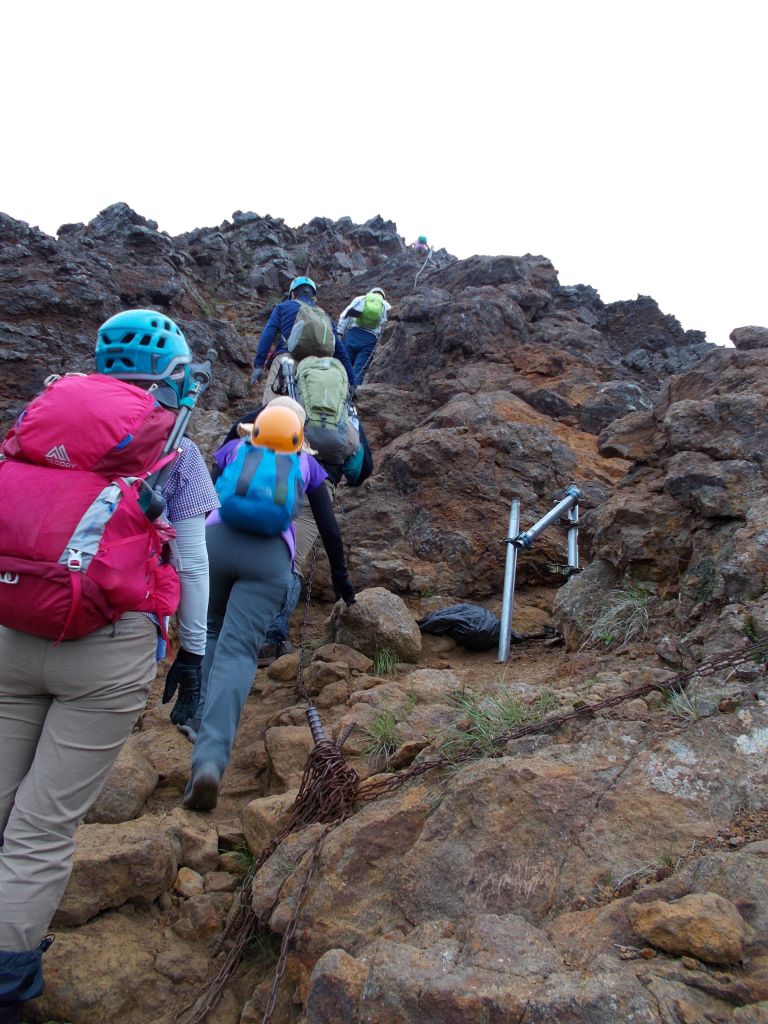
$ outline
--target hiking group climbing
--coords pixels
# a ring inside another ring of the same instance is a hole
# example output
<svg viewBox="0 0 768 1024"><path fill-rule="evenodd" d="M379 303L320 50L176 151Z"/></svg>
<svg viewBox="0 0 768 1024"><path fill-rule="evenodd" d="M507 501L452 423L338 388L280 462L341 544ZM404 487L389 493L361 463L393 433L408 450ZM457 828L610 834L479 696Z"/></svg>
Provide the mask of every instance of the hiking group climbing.
<svg viewBox="0 0 768 1024"><path fill-rule="evenodd" d="M174 702L169 719L194 742L185 806L203 811L214 807L245 702L266 642L277 656L286 647L289 623L318 537L328 554L335 597L351 605L355 599L332 501L340 480L357 487L373 470L372 456L352 401L355 373L334 324L316 302L314 281L299 276L271 314L258 345L251 382L256 386L272 349L262 406L241 417L216 453L210 474L196 445L184 436L191 411L211 378L210 361L196 365L179 325L154 310L129 310L111 317L98 331L95 352L96 373L53 375L9 431L0 451L0 657L5 668L0 683L0 831L0 1022L20 1022L23 1003L42 992L42 955L52 941L44 935L66 888L72 865L75 831L102 787L144 704L167 646L169 617L177 614L179 649L167 673L161 702ZM387 311L379 288L358 310L363 324L383 323Z"/></svg>

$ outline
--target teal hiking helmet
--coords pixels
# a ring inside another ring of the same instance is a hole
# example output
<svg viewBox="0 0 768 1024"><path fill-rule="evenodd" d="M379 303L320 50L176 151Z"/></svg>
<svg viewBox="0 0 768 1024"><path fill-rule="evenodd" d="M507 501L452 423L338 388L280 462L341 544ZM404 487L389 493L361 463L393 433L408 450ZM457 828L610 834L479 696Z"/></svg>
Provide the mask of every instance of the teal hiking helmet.
<svg viewBox="0 0 768 1024"><path fill-rule="evenodd" d="M181 399L187 389L190 364L193 356L179 327L169 317L151 310L140 309L121 312L110 318L98 330L94 362L99 373L125 380L140 380L161 381L171 386Z"/></svg>
<svg viewBox="0 0 768 1024"><path fill-rule="evenodd" d="M418 242L422 244L427 244L427 237L421 234L418 238Z"/></svg>
<svg viewBox="0 0 768 1024"><path fill-rule="evenodd" d="M292 295L295 290L302 286L309 286L316 295L317 293L317 288L314 282L311 278L305 276L301 276L294 279L289 286L289 296Z"/></svg>

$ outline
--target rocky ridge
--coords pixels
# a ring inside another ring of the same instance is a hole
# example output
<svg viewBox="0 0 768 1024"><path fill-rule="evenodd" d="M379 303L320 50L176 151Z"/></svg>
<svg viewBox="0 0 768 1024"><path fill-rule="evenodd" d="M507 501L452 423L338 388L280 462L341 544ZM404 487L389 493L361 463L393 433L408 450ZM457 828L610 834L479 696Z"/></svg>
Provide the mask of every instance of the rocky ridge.
<svg viewBox="0 0 768 1024"><path fill-rule="evenodd" d="M0 407L8 423L51 372L87 369L98 323L125 305L153 305L177 319L198 352L219 350L216 378L194 430L207 451L248 400L245 384L258 330L293 275L308 271L320 283L320 302L335 316L358 291L381 283L395 307L358 403L376 452L376 474L358 491L342 490L340 517L360 600L349 612L314 603L306 643L313 653L307 681L333 735L355 723L344 753L363 778L401 768L478 734L501 706L512 724L659 682L768 634L768 499L766 492L768 330L752 327L733 331L734 349L717 348L660 311L650 297L604 305L593 287L564 287L543 256L454 258L442 250L427 264L406 249L392 222L317 219L296 230L275 219L241 212L223 225L172 238L120 203L85 225L65 225L55 239L3 215L0 221ZM503 746L447 772L432 772L363 807L329 836L303 907L274 1017L275 1022L549 1021L756 1022L768 1020L766 845L768 712L765 664L760 659L695 680L685 698L665 701L659 693ZM200 989L230 907L238 872L280 828L294 797L311 740L295 696L296 656L289 656L257 676L217 813L206 817L179 809L190 749L159 707L150 706L79 835L75 872L55 924L60 938L48 955L48 988L30 1020L166 1024ZM524 526L539 518L573 481L583 488L582 573L565 583L550 567L564 560L564 538L553 528L520 561L515 627L522 632L553 620L567 640L564 648L517 645L505 670L488 654L468 654L444 638L420 637L413 618L461 599L499 608L509 498L521 497ZM318 825L288 838L256 876L251 896L266 925L211 1021L261 1021L276 941L289 921ZM330 598L321 564L316 593Z"/></svg>

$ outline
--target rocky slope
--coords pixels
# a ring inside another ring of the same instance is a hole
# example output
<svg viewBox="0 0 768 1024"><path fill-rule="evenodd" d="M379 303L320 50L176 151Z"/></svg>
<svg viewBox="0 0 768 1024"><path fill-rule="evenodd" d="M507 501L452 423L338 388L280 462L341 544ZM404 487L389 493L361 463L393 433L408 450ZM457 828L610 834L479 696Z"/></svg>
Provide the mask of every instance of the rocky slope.
<svg viewBox="0 0 768 1024"><path fill-rule="evenodd" d="M273 1019L282 1023L629 1021L657 1024L768 1021L768 773L768 687L762 658L695 679L684 697L666 700L657 692L524 739L476 745L493 733L671 677L768 634L768 493L766 489L768 330L747 327L733 333L734 349L712 347L646 298L605 305L592 287L563 287L543 256L454 258L442 250L424 267L389 223L315 220L299 229L246 212L221 226L171 238L120 203L85 225L67 225L55 238L0 216L0 404L7 423L52 371L87 369L98 323L126 305L153 305L177 319L199 353L216 346L221 358L195 434L209 451L237 410L247 405L246 377L260 327L292 276L308 271L320 285L319 301L334 315L359 291L380 283L395 307L358 403L376 454L376 473L359 491L341 489L340 516L360 599L352 611L332 610L322 562L306 635L297 616L295 636L314 654L306 677L329 732L356 725L343 750L362 777L421 762L472 740L482 756L427 774L362 807L328 837L302 908ZM295 656L257 676L219 807L212 816L179 809L190 749L159 707L150 706L80 834L75 872L57 920L46 993L29 1020L167 1024L193 999L212 964L240 869L280 830L312 742L295 695ZM515 626L521 632L553 621L566 637L564 648L522 643L502 669L491 652L471 655L444 638L420 637L413 617L465 598L499 610L509 499L520 496L524 527L539 518L573 481L583 490L582 573L565 583L550 568L564 561L564 535L554 527L520 558ZM256 876L251 895L265 925L210 1020L261 1021L278 937L287 928L319 825L288 838Z"/></svg>

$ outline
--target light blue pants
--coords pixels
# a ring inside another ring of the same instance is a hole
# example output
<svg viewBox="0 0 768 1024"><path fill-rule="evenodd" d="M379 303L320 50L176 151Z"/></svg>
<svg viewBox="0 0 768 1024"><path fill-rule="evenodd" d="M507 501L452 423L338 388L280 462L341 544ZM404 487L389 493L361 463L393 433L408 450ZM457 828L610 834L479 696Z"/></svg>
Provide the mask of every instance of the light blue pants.
<svg viewBox="0 0 768 1024"><path fill-rule="evenodd" d="M291 559L287 545L281 537L263 537L234 530L222 523L207 527L206 534L210 571L210 592L207 625L207 646L202 671L202 696L204 707L192 758L192 771L206 763L214 764L222 773L227 765L242 711L257 670L258 652L265 639L267 629L279 611L287 590L291 574Z"/></svg>

